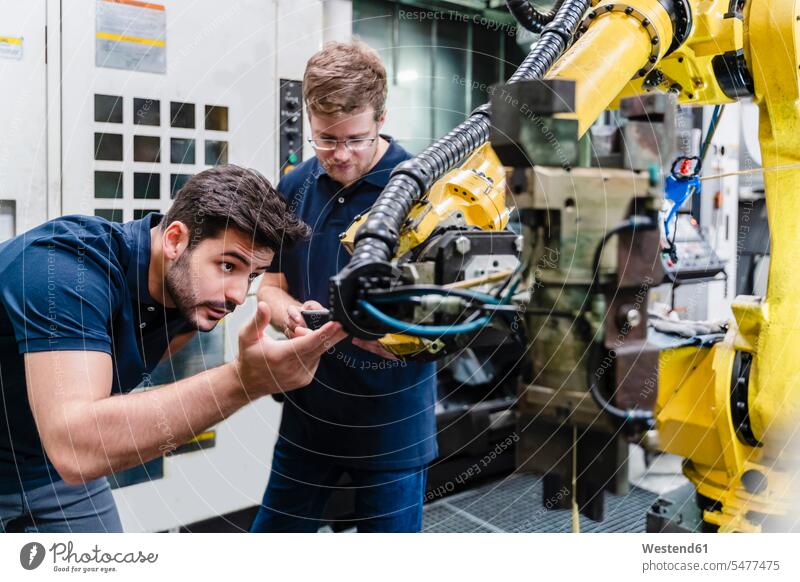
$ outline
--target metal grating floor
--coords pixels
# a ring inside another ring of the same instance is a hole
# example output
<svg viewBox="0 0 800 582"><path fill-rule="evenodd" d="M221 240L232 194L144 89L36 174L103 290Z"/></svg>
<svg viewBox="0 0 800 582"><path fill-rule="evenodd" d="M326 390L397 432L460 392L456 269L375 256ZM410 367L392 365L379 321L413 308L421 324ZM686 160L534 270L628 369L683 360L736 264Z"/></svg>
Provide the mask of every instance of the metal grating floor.
<svg viewBox="0 0 800 582"><path fill-rule="evenodd" d="M491 533L495 530L486 527L478 520L472 516L467 517L464 513L444 502L438 502L425 507L423 522L423 531L441 533Z"/></svg>
<svg viewBox="0 0 800 582"><path fill-rule="evenodd" d="M531 474L516 474L502 480L434 502L426 506L423 521L423 531L435 533L478 532L571 532L571 512L567 510L546 509L542 503L542 484L540 476ZM605 519L600 523L580 516L581 532L644 532L647 511L657 499L656 494L632 485L629 494L623 496L605 495Z"/></svg>

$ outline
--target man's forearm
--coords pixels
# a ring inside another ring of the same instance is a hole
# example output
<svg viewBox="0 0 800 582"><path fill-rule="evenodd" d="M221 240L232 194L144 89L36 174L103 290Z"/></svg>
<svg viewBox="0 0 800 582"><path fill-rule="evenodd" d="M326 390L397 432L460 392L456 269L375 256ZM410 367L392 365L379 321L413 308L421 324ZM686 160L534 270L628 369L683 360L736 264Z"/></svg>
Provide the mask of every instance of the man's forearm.
<svg viewBox="0 0 800 582"><path fill-rule="evenodd" d="M235 365L229 363L166 386L148 391L100 399L88 406L81 404L82 410L73 410L72 413L89 415L84 422L79 421L74 424L86 428L79 434L71 434L72 450L79 479L84 481L140 464L174 449L225 418L249 402L249 397L240 384Z"/></svg>
<svg viewBox="0 0 800 582"><path fill-rule="evenodd" d="M235 361L158 389L126 395L111 395L114 371L112 354L102 351L65 350L26 353L24 357L28 399L43 447L58 473L67 483L76 484L147 461L179 446L260 396L303 387L311 382L322 354L346 336L340 325L330 322L317 331L306 331L287 341L277 341L264 332L271 316L265 303L259 303L252 319L239 330L238 351Z"/></svg>

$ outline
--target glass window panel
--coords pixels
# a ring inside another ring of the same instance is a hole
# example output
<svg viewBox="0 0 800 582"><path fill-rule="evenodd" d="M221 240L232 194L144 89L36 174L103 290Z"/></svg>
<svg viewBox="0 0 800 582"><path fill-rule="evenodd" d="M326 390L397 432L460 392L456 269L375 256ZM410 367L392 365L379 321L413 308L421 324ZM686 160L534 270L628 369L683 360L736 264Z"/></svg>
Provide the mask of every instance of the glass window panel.
<svg viewBox="0 0 800 582"><path fill-rule="evenodd" d="M158 209L133 209L133 216L134 220L139 220L143 218L150 213L157 213L161 211Z"/></svg>
<svg viewBox="0 0 800 582"><path fill-rule="evenodd" d="M96 122L119 123L123 123L123 110L122 97L108 95L94 94L94 118Z"/></svg>
<svg viewBox="0 0 800 582"><path fill-rule="evenodd" d="M160 162L160 137L156 136L142 136L136 135L134 138L134 161L141 162Z"/></svg>
<svg viewBox="0 0 800 582"><path fill-rule="evenodd" d="M418 153L431 143L433 137L431 97L432 90L431 27L431 20L404 18L397 20L398 34L398 44L395 48L396 60L396 67L389 90L388 109L391 113L387 120L388 132L396 137L401 144L413 153ZM408 7L404 7L403 11L411 11Z"/></svg>
<svg viewBox="0 0 800 582"><path fill-rule="evenodd" d="M205 130L228 131L228 107L221 106L205 105Z"/></svg>
<svg viewBox="0 0 800 582"><path fill-rule="evenodd" d="M467 67L468 51L464 49L464 24L457 21L447 20L437 21L437 46L435 54L435 70L433 100L434 108L433 117L435 138L443 136L464 120L469 113L466 98L466 88L464 83Z"/></svg>
<svg viewBox="0 0 800 582"><path fill-rule="evenodd" d="M156 173L138 173L134 173L133 190L133 197L136 199L160 199L160 175Z"/></svg>
<svg viewBox="0 0 800 582"><path fill-rule="evenodd" d="M123 142L121 134L112 134L95 132L94 137L94 160L122 161L123 157Z"/></svg>
<svg viewBox="0 0 800 582"><path fill-rule="evenodd" d="M177 128L195 128L195 104L176 102L171 102L170 104L171 126Z"/></svg>
<svg viewBox="0 0 800 582"><path fill-rule="evenodd" d="M508 79L519 66L527 55L527 51L521 46L518 43L515 35L504 35L505 49L505 76L504 81Z"/></svg>
<svg viewBox="0 0 800 582"><path fill-rule="evenodd" d="M170 145L170 159L172 163L181 164L195 164L195 140L187 138L171 138Z"/></svg>
<svg viewBox="0 0 800 582"><path fill-rule="evenodd" d="M174 199L177 193L185 184L192 176L191 174L170 174L170 198Z"/></svg>
<svg viewBox="0 0 800 582"><path fill-rule="evenodd" d="M16 209L17 205L15 200L0 200L0 242L3 242L15 236L16 236Z"/></svg>
<svg viewBox="0 0 800 582"><path fill-rule="evenodd" d="M228 164L228 141L209 140L205 140L205 164L209 165Z"/></svg>
<svg viewBox="0 0 800 582"><path fill-rule="evenodd" d="M160 126L160 101L156 99L142 98L134 98L134 110L133 121L135 125Z"/></svg>
<svg viewBox="0 0 800 582"><path fill-rule="evenodd" d="M473 31L472 64L473 87L478 87L472 90L472 107L474 108L489 101L490 96L485 88L500 82L500 62L499 58L500 50L500 34L485 27L477 25L472 25Z"/></svg>
<svg viewBox="0 0 800 582"><path fill-rule="evenodd" d="M108 478L109 483L112 490L130 486L142 483L149 483L164 477L164 457L162 456L142 464L111 474Z"/></svg>
<svg viewBox="0 0 800 582"><path fill-rule="evenodd" d="M393 3L383 0L353 2L354 18L353 24L354 34L378 52L385 66L389 79L393 78L393 66L392 53L394 9Z"/></svg>
<svg viewBox="0 0 800 582"><path fill-rule="evenodd" d="M123 197L123 173L112 171L94 171L94 197L104 199L119 199Z"/></svg>
<svg viewBox="0 0 800 582"><path fill-rule="evenodd" d="M121 223L123 220L123 213L122 209L95 209L94 215L113 222L117 222Z"/></svg>

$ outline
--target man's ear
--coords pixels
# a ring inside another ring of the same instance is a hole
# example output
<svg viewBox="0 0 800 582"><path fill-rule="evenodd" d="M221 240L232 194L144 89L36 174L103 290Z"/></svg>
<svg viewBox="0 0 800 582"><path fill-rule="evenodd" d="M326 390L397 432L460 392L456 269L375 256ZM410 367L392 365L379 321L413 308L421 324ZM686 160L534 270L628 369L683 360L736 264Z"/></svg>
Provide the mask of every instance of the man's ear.
<svg viewBox="0 0 800 582"><path fill-rule="evenodd" d="M162 241L164 256L167 260L175 260L188 248L189 242L189 231L187 226L181 221L174 221L166 227L163 232Z"/></svg>
<svg viewBox="0 0 800 582"><path fill-rule="evenodd" d="M387 112L386 108L384 108L384 109L377 121L378 127L379 132L380 130L384 124L386 118Z"/></svg>

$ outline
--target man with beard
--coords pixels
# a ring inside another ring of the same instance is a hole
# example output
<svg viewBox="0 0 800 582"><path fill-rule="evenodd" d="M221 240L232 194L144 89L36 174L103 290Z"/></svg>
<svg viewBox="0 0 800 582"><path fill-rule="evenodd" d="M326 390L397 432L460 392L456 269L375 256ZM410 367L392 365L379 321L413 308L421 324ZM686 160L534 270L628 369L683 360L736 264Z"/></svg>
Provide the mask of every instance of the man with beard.
<svg viewBox="0 0 800 582"><path fill-rule="evenodd" d="M286 395L269 483L251 530L263 532L312 532L320 529L325 503L346 474L355 499L355 526L363 532L415 532L421 530L423 501L428 463L436 456L435 403L435 365L407 362L394 358L376 342L355 339L338 345L323 356L313 382L306 388ZM338 239L358 215L368 211L386 185L393 168L411 155L381 130L386 117L387 77L379 56L362 42L330 43L308 61L304 77L303 89L315 155L282 178L278 188L301 218L313 228L313 236L292 248L282 249L263 280L258 296L274 310L273 322L291 337L302 324L301 309L320 309L328 305L328 282L351 258Z"/></svg>
<svg viewBox="0 0 800 582"><path fill-rule="evenodd" d="M288 210L284 201L260 173L234 166L221 166L196 174L179 192L165 217L155 213L123 225L88 216L66 216L46 223L0 245L0 531L77 532L122 531L120 520L105 476L160 456L263 395L302 387L310 382L323 352L346 336L334 322L315 332L301 327L291 341L274 341L263 332L271 317L269 306L260 301L255 317L239 332L239 354L233 361L159 389L126 394L145 381L162 356L171 354L196 331L208 331L245 300L251 281L267 269L276 250L308 235L308 227Z"/></svg>

